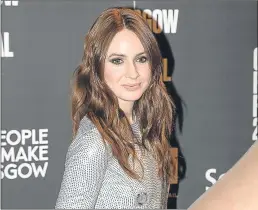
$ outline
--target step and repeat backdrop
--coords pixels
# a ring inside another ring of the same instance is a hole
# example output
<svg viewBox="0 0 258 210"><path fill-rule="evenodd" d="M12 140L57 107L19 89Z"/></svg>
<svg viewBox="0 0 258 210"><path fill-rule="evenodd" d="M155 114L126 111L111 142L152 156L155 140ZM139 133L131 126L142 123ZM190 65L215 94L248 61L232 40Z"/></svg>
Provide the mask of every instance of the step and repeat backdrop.
<svg viewBox="0 0 258 210"><path fill-rule="evenodd" d="M163 79L169 92L174 98L177 108L173 134L170 140L178 166L178 178L171 184L168 205L169 209L185 209L222 177L257 139L257 1L251 1L194 1L140 1L96 0L92 1L74 0L29 0L9 1L0 1L2 22L1 33L1 208L6 209L54 209L64 169L65 156L72 137L72 126L70 118L69 83L73 72L82 58L84 37L95 20L104 9L116 6L122 6L134 8L145 18L160 44L163 58Z"/></svg>

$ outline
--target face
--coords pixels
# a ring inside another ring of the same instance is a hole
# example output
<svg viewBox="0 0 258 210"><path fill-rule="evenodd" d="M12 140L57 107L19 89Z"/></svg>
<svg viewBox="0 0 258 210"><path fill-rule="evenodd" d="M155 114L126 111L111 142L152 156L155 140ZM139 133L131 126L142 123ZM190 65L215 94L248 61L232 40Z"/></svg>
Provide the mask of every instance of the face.
<svg viewBox="0 0 258 210"><path fill-rule="evenodd" d="M131 31L127 29L123 29L123 30L117 33L114 37L110 44L106 57L104 69L104 78L107 84L117 97L120 104L126 104L131 105L140 98L150 84L151 78L150 62L149 61L147 55L141 42L137 36Z"/></svg>

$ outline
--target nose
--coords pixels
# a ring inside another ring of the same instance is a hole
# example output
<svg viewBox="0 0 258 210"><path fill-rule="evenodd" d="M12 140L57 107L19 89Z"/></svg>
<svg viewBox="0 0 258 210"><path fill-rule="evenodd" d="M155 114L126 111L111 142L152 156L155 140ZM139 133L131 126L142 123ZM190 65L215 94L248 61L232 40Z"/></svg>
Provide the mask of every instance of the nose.
<svg viewBox="0 0 258 210"><path fill-rule="evenodd" d="M131 61L128 65L125 77L127 78L131 78L134 79L138 78L139 74L136 66L135 63L131 63Z"/></svg>

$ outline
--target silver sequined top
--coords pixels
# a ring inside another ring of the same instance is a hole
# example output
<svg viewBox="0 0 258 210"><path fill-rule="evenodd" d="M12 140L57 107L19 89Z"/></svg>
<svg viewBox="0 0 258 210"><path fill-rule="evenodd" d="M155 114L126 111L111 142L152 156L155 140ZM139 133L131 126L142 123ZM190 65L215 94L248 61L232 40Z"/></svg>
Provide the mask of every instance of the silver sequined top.
<svg viewBox="0 0 258 210"><path fill-rule="evenodd" d="M78 132L74 140L70 145L66 156L64 172L60 190L56 202L55 209L166 209L168 194L167 185L158 177L157 166L156 162L150 152L145 152L143 156L138 145L136 145L137 156L143 160L144 174L144 179L141 181L134 179L127 175L119 164L116 158L112 155L111 148L108 144L103 143L100 133L86 115L80 122ZM138 122L134 122L131 126L135 135L141 135ZM137 171L141 169L135 161Z"/></svg>

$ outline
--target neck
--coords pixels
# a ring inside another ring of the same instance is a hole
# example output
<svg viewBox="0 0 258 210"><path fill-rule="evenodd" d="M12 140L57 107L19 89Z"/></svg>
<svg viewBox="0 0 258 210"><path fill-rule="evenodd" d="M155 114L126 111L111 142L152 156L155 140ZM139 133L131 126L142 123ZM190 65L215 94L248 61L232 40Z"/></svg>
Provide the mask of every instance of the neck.
<svg viewBox="0 0 258 210"><path fill-rule="evenodd" d="M130 101L129 103L129 101L125 101L119 100L119 105L120 109L122 109L128 119L130 124L132 124L134 121L133 112L133 108L134 102Z"/></svg>
<svg viewBox="0 0 258 210"><path fill-rule="evenodd" d="M125 114L128 119L130 124L133 124L135 121L135 116L133 116L132 112L130 113L125 113Z"/></svg>

